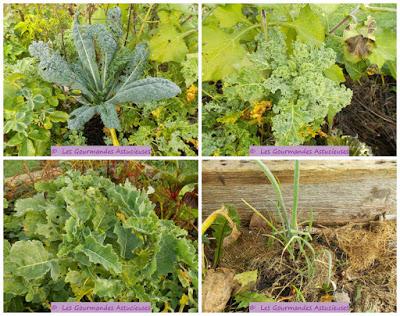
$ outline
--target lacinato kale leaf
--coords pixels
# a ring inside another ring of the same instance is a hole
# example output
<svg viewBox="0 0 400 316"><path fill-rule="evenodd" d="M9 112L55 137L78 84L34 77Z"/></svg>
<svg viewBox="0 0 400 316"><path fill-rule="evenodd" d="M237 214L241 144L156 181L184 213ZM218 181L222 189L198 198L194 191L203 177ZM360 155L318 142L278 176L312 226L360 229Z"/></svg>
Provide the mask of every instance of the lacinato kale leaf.
<svg viewBox="0 0 400 316"><path fill-rule="evenodd" d="M70 129L81 129L94 115L99 114L104 124L108 128L120 129L120 123L116 109L116 104L133 103L142 103L170 98L174 97L182 91L175 83L163 78L142 78L149 54L147 44L140 44L132 51L120 46L122 28L120 7L108 10L107 20L105 24L81 25L78 20L80 15L76 14L72 32L75 48L79 59L73 63L68 63L59 53L54 51L48 44L41 41L33 42L29 48L30 54L40 60L38 67L40 76L46 81L81 91L82 95L78 100L82 105L71 113L68 124Z"/></svg>

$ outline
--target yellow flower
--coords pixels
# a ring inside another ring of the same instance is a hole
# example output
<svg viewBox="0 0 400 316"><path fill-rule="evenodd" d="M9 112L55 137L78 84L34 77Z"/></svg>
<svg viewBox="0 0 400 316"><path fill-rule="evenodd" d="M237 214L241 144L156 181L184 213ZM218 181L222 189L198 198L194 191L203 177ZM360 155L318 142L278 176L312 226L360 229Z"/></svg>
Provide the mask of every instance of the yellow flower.
<svg viewBox="0 0 400 316"><path fill-rule="evenodd" d="M189 102L191 102L195 100L198 89L195 85L192 84L187 90L186 93L186 100Z"/></svg>
<svg viewBox="0 0 400 316"><path fill-rule="evenodd" d="M150 113L157 119L159 119L160 116L162 111L162 106L161 106L157 108Z"/></svg>
<svg viewBox="0 0 400 316"><path fill-rule="evenodd" d="M268 110L270 110L272 106L272 102L270 101L260 101L255 103L250 113L250 116L251 118L256 120L258 124L261 124L262 122L262 117L264 113Z"/></svg>
<svg viewBox="0 0 400 316"><path fill-rule="evenodd" d="M126 217L124 213L120 212L116 212L116 216L121 222L125 222L126 221Z"/></svg>

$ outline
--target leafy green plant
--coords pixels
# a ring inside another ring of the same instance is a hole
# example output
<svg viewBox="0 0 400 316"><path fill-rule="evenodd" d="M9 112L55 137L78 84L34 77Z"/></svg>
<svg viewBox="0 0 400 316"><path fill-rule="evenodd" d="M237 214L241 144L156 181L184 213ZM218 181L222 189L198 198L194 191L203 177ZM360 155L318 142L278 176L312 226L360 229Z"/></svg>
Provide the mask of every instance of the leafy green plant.
<svg viewBox="0 0 400 316"><path fill-rule="evenodd" d="M162 77L178 85L183 92L176 97L153 102L120 104L116 106L119 122L121 127L118 131L118 140L121 145L150 145L154 155L172 156L185 155L196 155L198 146L197 107L197 23L197 5L151 4L116 4L120 10L122 35L118 39L118 51L115 57L131 56L139 43L148 43L149 59L145 64L142 77ZM45 82L39 75L37 69L38 59L30 56L28 49L33 41L44 41L70 65L76 64L79 60L74 40L73 21L76 12L80 12L79 21L83 25L79 28L86 28L85 24L96 25L106 21L113 7L109 4L5 4L4 9L4 55L5 59L4 72L5 83L4 92L5 111L4 113L5 123L21 110L14 98L9 97L24 88L31 89L33 94L42 94L47 101L40 106L70 114L80 105L78 100L83 91ZM50 145L86 145L112 144L109 132L104 130L100 118L96 116L83 130L69 130L65 121L46 123L47 141L41 143L40 149L31 138L35 151L31 150L28 155L50 155ZM5 155L27 155L26 151L20 149L20 145L5 147ZM13 130L4 136L6 142L16 134ZM42 128L44 123L35 119L32 125ZM95 62L101 67L102 55L98 54ZM95 42L95 50L99 53L99 45ZM41 91L51 88L51 93ZM166 27L169 32L162 32Z"/></svg>
<svg viewBox="0 0 400 316"><path fill-rule="evenodd" d="M396 54L395 50L396 8L393 4L371 6L359 4L336 4L332 5L318 4L223 4L203 6L203 39L203 154L208 155L234 155L247 156L251 145L331 145L343 143L350 146L350 152L355 155L367 153L364 145L355 136L345 135L334 125L335 115L352 102L352 92L343 83L349 83L362 77L380 75L384 83L385 76L395 77ZM348 138L341 142L342 137Z"/></svg>
<svg viewBox="0 0 400 316"><path fill-rule="evenodd" d="M281 244L283 248L282 253L282 257L286 251L292 260L296 260L300 256L306 260L310 276L313 272L315 253L314 249L310 242L312 237L309 231L312 226L312 221L309 221L308 226L308 230L302 230L298 222L298 212L300 168L298 159L295 161L294 172L293 197L293 204L290 214L285 205L281 188L279 183L268 167L261 161L256 161L271 184L276 196L276 212L280 220L280 228L272 221L268 219L248 203L243 200L245 204L251 208L259 217L263 219L271 231L270 237ZM296 251L298 249L299 256Z"/></svg>
<svg viewBox="0 0 400 316"><path fill-rule="evenodd" d="M6 136L5 147L5 151L7 154L16 152L20 156L38 155L46 155L51 138L50 129L57 126L61 123L66 122L69 114L56 108L66 99L66 96L58 90L43 82L38 78L30 77L17 68L12 73L6 75L4 79L4 85L5 89L4 98L4 116L6 121L4 127L4 132Z"/></svg>
<svg viewBox="0 0 400 316"><path fill-rule="evenodd" d="M246 74L250 70L247 68L237 74L234 78L241 78L232 85L228 77L227 92L248 101L266 94L272 102L273 113L271 119L271 126L276 145L300 145L311 139L320 129L326 117L331 127L334 115L351 102L352 91L332 80L332 72L336 72L336 54L332 49L321 46L317 47L297 41L292 42L292 52L288 55L285 35L277 29L270 28L268 34L259 35L257 43L258 50L248 58L253 62L252 70L267 73L266 79L260 77L258 82ZM242 81L250 78L251 82Z"/></svg>
<svg viewBox="0 0 400 316"><path fill-rule="evenodd" d="M336 51L338 55L338 62L342 64L352 79L357 80L368 74L377 74L388 75L396 78L396 22L394 17L396 16L396 8L394 4L369 5L361 4L355 4L353 5L335 5L334 10L328 11L322 5L320 8L322 12L326 17L329 37L328 45ZM341 19L337 20L341 13Z"/></svg>
<svg viewBox="0 0 400 316"><path fill-rule="evenodd" d="M37 192L34 196L16 201L12 219L5 223L6 240L4 247L4 302L6 311L49 310L49 302L60 301L98 301L151 302L153 311L196 310L197 284L197 263L195 246L187 237L187 231L176 226L172 221L159 219L146 193L138 190L130 183L116 185L108 179L90 171L83 175L74 170L52 181L35 183L35 188Z"/></svg>
<svg viewBox="0 0 400 316"><path fill-rule="evenodd" d="M235 295L234 298L234 302L236 306L236 309L240 310L241 309L247 309L252 302L274 302L274 300L266 295L261 293L254 292L248 291L244 291L246 292L241 292Z"/></svg>
<svg viewBox="0 0 400 316"><path fill-rule="evenodd" d="M240 228L240 219L237 212L235 208L231 206L227 206L223 205L221 208L215 211L206 218L203 223L202 228L202 235L206 234L207 230L212 230L212 235L215 240L216 245L214 255L214 259L213 266L215 269L218 265L221 257L222 256L223 246L226 246L237 240L240 235L239 226ZM207 240L206 235L203 239Z"/></svg>
<svg viewBox="0 0 400 316"><path fill-rule="evenodd" d="M81 91L83 95L77 100L82 106L74 110L70 115L68 125L70 129L82 129L85 123L89 121L94 115L99 114L105 126L110 129L113 145L119 145L114 129L120 129L120 123L116 109L116 105L129 102L142 103L173 97L180 93L180 88L171 81L160 78L152 78L140 79L143 74L148 56L148 51L144 44L137 45L133 53L128 50L120 49L119 44L122 34L120 9L117 7L108 11L107 24L79 25L78 15L76 15L73 28L73 36L76 50L80 60L72 65L63 59L59 53L55 52L45 43L41 41L33 43L29 48L31 55L40 59L39 68L40 74L44 80Z"/></svg>

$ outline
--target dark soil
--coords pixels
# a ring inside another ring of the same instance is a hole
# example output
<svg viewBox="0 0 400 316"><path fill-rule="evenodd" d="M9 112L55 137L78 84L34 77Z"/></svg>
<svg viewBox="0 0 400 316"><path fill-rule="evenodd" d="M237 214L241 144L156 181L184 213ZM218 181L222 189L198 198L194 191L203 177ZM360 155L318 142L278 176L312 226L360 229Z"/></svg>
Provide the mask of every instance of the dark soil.
<svg viewBox="0 0 400 316"><path fill-rule="evenodd" d="M353 96L351 104L336 115L334 127L342 130L344 135L350 135L356 137L370 147L374 155L379 156L396 156L396 91L395 93L396 84L395 80L390 77L384 77L377 75L363 78L359 81L347 80L346 86L353 90Z"/></svg>
<svg viewBox="0 0 400 316"><path fill-rule="evenodd" d="M104 125L100 117L101 116L95 115L91 120L86 123L83 132L87 140L87 145L93 146L98 145L105 145L104 138L105 135L103 129L104 129Z"/></svg>

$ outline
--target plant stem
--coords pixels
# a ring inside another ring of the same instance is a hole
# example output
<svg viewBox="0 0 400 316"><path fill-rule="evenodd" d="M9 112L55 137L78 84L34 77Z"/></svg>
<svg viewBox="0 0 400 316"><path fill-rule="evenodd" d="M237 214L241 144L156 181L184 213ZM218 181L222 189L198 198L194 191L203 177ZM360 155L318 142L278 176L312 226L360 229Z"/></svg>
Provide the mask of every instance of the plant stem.
<svg viewBox="0 0 400 316"><path fill-rule="evenodd" d="M367 5L362 5L361 8L362 10L374 12L390 12L397 13L396 8L382 7L371 6L366 4Z"/></svg>
<svg viewBox="0 0 400 316"><path fill-rule="evenodd" d="M256 28L260 28L262 26L259 24L254 24L256 25L252 25L248 27L235 36L232 40L233 41L234 41L239 38L244 34L251 30Z"/></svg>
<svg viewBox="0 0 400 316"><path fill-rule="evenodd" d="M130 4L128 14L128 19L126 35L124 42L124 46L126 46L129 34L131 21L131 17L133 6L134 5Z"/></svg>
<svg viewBox="0 0 400 316"><path fill-rule="evenodd" d="M274 176L267 166L260 160L257 160L257 162L268 179L271 183L274 190L277 198L278 200L278 206L277 208L283 222L282 223L284 227L288 230L289 234L291 234L290 225L290 224L283 197L279 184Z"/></svg>
<svg viewBox="0 0 400 316"><path fill-rule="evenodd" d="M263 8L261 11L261 23L262 29L264 36L264 38L267 42L268 38L268 26L267 21L266 12Z"/></svg>
<svg viewBox="0 0 400 316"><path fill-rule="evenodd" d="M294 178L293 197L292 219L291 228L295 230L297 230L297 213L298 209L299 191L299 182L300 174L299 161L297 160L295 161Z"/></svg>
<svg viewBox="0 0 400 316"><path fill-rule="evenodd" d="M352 17L360 10L360 5L357 5L351 12L338 23L328 32L328 34L332 34L340 27L345 24L346 24L351 21Z"/></svg>
<svg viewBox="0 0 400 316"><path fill-rule="evenodd" d="M152 3L149 7L148 11L146 13L144 18L140 29L137 35L137 39L140 40L140 37L144 30L145 25L151 13L153 6L153 5Z"/></svg>
<svg viewBox="0 0 400 316"><path fill-rule="evenodd" d="M111 137L111 141L112 139L113 146L120 146L116 133L115 129L113 128L109 128L109 130Z"/></svg>

